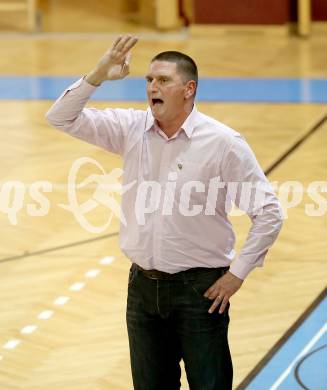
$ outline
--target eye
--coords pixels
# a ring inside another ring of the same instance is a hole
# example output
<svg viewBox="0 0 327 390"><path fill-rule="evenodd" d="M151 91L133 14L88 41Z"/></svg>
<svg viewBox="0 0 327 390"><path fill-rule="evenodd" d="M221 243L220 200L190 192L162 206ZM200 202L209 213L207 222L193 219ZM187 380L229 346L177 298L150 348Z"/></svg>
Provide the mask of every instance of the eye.
<svg viewBox="0 0 327 390"><path fill-rule="evenodd" d="M147 83L151 83L153 79L150 77L146 77L146 81Z"/></svg>

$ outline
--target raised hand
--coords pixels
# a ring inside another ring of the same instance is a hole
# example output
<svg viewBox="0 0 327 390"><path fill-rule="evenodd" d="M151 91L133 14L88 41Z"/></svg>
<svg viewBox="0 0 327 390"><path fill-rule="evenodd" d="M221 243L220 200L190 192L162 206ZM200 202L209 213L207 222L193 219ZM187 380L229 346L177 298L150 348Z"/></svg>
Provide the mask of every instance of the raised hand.
<svg viewBox="0 0 327 390"><path fill-rule="evenodd" d="M129 34L128 35L120 36L116 39L112 46L103 56L99 61L94 70L91 71L86 77L87 82L93 85L100 85L103 81L110 80L114 80L121 79L125 77L129 74L129 64L131 56L130 51L135 45L138 40L138 38Z"/></svg>

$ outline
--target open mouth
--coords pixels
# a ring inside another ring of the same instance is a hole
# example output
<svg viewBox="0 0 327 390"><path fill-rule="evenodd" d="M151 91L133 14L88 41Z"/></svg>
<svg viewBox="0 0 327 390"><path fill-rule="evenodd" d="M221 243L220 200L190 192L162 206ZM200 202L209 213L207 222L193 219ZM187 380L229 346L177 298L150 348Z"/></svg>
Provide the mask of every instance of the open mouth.
<svg viewBox="0 0 327 390"><path fill-rule="evenodd" d="M152 101L153 106L155 106L163 104L163 100L159 98L153 98Z"/></svg>

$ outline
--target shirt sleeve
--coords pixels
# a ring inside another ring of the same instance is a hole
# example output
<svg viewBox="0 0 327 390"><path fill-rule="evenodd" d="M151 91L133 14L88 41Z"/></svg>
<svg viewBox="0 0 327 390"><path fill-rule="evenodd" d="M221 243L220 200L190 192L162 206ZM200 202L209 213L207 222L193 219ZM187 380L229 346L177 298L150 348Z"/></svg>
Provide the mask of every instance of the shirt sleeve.
<svg viewBox="0 0 327 390"><path fill-rule="evenodd" d="M235 203L237 207L247 213L251 220L252 224L245 243L240 253L233 262L230 268L230 272L243 280L255 267L263 266L264 259L269 249L276 239L282 226L283 216L281 207L272 187L258 163L251 149L244 139L239 135L233 137L233 141L227 151L223 161L222 177L227 186L227 197Z"/></svg>
<svg viewBox="0 0 327 390"><path fill-rule="evenodd" d="M125 134L124 133L132 120L132 110L114 109L110 109L100 110L92 108L84 108L90 97L97 87L88 84L84 79L80 79L65 90L48 111L46 115L46 119L52 126L73 136L117 154L123 155L124 149Z"/></svg>

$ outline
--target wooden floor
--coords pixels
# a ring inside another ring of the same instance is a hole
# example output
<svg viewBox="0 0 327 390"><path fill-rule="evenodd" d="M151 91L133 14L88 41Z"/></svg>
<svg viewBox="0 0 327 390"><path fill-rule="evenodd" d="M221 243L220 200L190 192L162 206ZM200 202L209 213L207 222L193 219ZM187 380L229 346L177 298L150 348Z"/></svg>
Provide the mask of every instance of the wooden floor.
<svg viewBox="0 0 327 390"><path fill-rule="evenodd" d="M53 193L48 195L51 205L50 213L44 217L30 217L25 210L31 199L26 193L24 207L17 215L17 225L10 224L8 216L0 212L0 389L51 390L132 389L125 318L126 286L129 262L119 251L117 239L118 224L115 220L103 234L110 236L102 238L85 231L69 213L58 207L58 203L67 203L65 185L70 167L77 158L87 156L94 158L109 172L113 167L121 166L121 160L117 157L55 131L46 124L43 116L52 102L46 101L0 101L0 120L1 183L16 179L28 184L38 180L46 180L56 184ZM267 256L264 268L253 272L237 295L232 299L230 341L234 362L235 388L324 288L327 278L326 255L327 217L308 217L303 206L311 201L305 196L301 204L290 210L279 240ZM217 39L203 34L185 39L183 34L177 39L144 35L134 52L132 76L144 75L149 59L158 51L172 49L186 51L198 61L201 76L276 77L326 77L326 36L316 36L306 41L292 37L246 34L227 34ZM250 104L198 103L199 109L242 132L256 153L263 168L268 168L290 147L326 115L326 104ZM110 39L46 37L0 37L0 75L83 75L91 69L97 59L110 44ZM270 179L282 183L288 180L298 180L306 186L312 181L326 180L327 166L326 152L327 128L325 123L271 173ZM246 217L233 217L238 238L237 247L244 241L249 224ZM100 207L92 213L92 222L99 225L105 221L105 210ZM146 107L140 103L115 102L114 107ZM38 326L31 334L21 332L28 324ZM85 283L85 287L75 291L69 289L77 283ZM51 310L54 314L48 319L37 318ZM92 106L107 107L107 103L96 102ZM99 264L100 260L109 257L108 264ZM15 340L20 340L20 344L10 350ZM183 389L188 389L183 373Z"/></svg>

